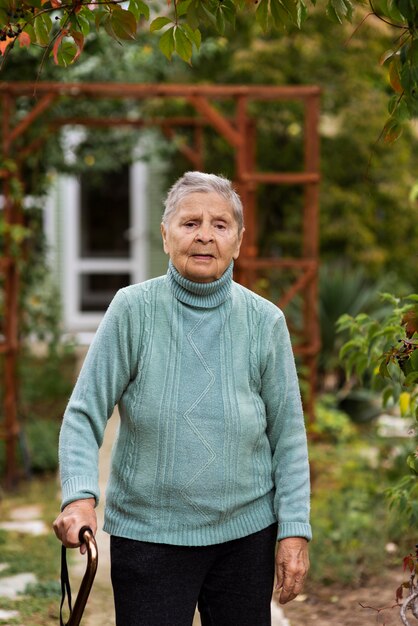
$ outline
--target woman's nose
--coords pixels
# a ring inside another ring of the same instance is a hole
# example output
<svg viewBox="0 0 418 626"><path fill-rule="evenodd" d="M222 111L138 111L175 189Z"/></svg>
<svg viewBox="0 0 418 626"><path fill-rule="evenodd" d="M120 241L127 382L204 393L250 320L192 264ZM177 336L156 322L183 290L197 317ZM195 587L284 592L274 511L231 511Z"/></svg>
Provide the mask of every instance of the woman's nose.
<svg viewBox="0 0 418 626"><path fill-rule="evenodd" d="M213 240L213 236L212 229L203 225L201 225L197 232L196 237L197 240L204 242L209 242Z"/></svg>

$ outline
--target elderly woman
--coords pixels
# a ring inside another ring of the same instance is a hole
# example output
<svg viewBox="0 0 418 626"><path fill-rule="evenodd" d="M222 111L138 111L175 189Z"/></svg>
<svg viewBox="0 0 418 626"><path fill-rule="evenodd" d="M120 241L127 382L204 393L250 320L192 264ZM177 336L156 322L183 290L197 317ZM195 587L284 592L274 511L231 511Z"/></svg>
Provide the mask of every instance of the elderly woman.
<svg viewBox="0 0 418 626"><path fill-rule="evenodd" d="M189 171L168 192L161 228L164 248L170 259L167 275L119 290L111 304L91 346L65 414L60 439L60 466L63 498L62 511L54 523L55 534L68 547L79 546L78 531L87 524L96 532L95 506L98 500L98 455L107 421L118 403L121 421L113 452L111 473L107 492L104 529L111 535L111 570L117 626L191 626L197 603L203 626L270 626L270 605L275 571L282 604L292 600L301 590L308 567L309 515L309 475L305 429L296 372L288 332L282 312L273 304L232 281L233 261L238 257L244 231L242 204L227 178Z"/></svg>

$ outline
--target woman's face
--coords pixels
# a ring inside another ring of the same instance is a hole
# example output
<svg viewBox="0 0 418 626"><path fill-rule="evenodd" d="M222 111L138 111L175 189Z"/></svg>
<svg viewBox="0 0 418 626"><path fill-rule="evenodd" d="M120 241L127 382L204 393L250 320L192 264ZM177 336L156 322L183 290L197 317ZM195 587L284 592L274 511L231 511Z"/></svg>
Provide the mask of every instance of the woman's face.
<svg viewBox="0 0 418 626"><path fill-rule="evenodd" d="M182 199L166 225L161 225L164 248L178 272L187 279L202 283L211 282L221 277L233 259L238 257L243 234L238 232L238 225L235 219L232 208L226 199L214 192L207 193L195 192L188 195Z"/></svg>

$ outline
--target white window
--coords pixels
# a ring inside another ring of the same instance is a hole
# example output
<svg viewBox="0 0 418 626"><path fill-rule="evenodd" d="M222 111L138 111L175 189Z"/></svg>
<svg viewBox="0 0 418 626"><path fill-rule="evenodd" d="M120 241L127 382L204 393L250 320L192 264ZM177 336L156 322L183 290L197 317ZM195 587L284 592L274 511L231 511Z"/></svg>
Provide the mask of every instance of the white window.
<svg viewBox="0 0 418 626"><path fill-rule="evenodd" d="M125 167L102 178L99 184L89 171L79 177L61 177L59 182L63 219L61 231L64 320L66 329L71 332L88 333L95 331L110 301L119 288L145 280L147 276L147 213L146 200L147 166L139 161L131 167Z"/></svg>

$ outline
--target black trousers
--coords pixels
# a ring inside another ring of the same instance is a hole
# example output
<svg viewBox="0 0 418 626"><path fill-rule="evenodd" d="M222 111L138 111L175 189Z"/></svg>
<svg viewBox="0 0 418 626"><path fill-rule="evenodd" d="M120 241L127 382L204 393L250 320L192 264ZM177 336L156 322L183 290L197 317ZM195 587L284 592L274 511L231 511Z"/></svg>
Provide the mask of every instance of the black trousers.
<svg viewBox="0 0 418 626"><path fill-rule="evenodd" d="M274 580L274 560L277 526L273 525L268 528L246 537L220 544L198 547L177 546L137 541L111 536L111 572L116 614L116 626L191 626L197 604L200 613L202 626L271 626L270 605Z"/></svg>

